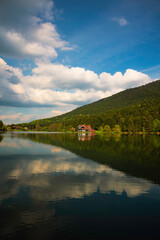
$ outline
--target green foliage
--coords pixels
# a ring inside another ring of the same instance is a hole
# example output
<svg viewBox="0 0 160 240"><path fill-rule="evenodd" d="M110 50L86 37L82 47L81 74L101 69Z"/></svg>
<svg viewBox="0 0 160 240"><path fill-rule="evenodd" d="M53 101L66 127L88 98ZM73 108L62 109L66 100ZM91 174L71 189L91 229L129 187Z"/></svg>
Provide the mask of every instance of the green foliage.
<svg viewBox="0 0 160 240"><path fill-rule="evenodd" d="M115 125L119 125L122 132L143 132L147 132L160 131L159 126L156 119L160 119L160 80L158 80L146 85L139 87L131 89L126 90L122 92L116 94L110 97L102 99L96 102L80 107L72 111L62 115L53 118L41 119L27 123L19 124L20 127L28 127L28 129L33 130L39 129L45 131L70 131L71 127L77 129L79 124L90 124L93 129L103 132L106 125L110 126L111 129L115 128Z"/></svg>
<svg viewBox="0 0 160 240"><path fill-rule="evenodd" d="M70 130L71 132L75 132L77 130L75 128L71 127Z"/></svg>
<svg viewBox="0 0 160 240"><path fill-rule="evenodd" d="M113 132L116 133L121 133L121 128L117 123L113 129Z"/></svg>
<svg viewBox="0 0 160 240"><path fill-rule="evenodd" d="M156 132L160 132L160 120L156 119L153 121L153 130Z"/></svg>
<svg viewBox="0 0 160 240"><path fill-rule="evenodd" d="M0 132L5 132L7 130L6 127L0 119Z"/></svg>
<svg viewBox="0 0 160 240"><path fill-rule="evenodd" d="M39 131L40 130L40 126L37 124L35 128L36 131Z"/></svg>
<svg viewBox="0 0 160 240"><path fill-rule="evenodd" d="M103 132L103 127L101 125L98 130L101 132Z"/></svg>
<svg viewBox="0 0 160 240"><path fill-rule="evenodd" d="M105 125L103 129L103 131L107 133L111 133L111 129L109 125Z"/></svg>
<svg viewBox="0 0 160 240"><path fill-rule="evenodd" d="M142 130L144 135L146 132L144 126Z"/></svg>

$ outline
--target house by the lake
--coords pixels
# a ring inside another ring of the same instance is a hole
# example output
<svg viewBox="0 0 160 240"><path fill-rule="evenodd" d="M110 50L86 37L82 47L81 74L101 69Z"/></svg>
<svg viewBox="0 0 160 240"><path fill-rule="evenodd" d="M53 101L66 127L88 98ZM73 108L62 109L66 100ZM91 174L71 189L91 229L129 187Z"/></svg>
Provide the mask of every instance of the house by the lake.
<svg viewBox="0 0 160 240"><path fill-rule="evenodd" d="M94 132L96 131L92 129L90 125L79 125L78 127L78 131L89 132Z"/></svg>

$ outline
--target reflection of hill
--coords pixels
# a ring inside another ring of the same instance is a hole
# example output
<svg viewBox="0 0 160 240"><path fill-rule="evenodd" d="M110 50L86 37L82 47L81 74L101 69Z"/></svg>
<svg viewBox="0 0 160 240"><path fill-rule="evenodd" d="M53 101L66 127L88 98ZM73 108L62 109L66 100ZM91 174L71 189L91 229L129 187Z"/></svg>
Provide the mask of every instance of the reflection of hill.
<svg viewBox="0 0 160 240"><path fill-rule="evenodd" d="M117 170L122 171L130 175L150 180L156 183L160 183L160 137L158 136L127 136L115 137L108 138L104 136L102 137L96 136L92 137L91 141L79 141L77 135L71 134L27 134L26 137L33 141L49 144L65 148L66 149L85 158L88 158L101 163L106 164L112 168Z"/></svg>
<svg viewBox="0 0 160 240"><path fill-rule="evenodd" d="M118 195L122 195L124 191L128 197L136 197L146 193L152 188L152 184L143 179L133 178L135 177L129 177L122 173L114 170L104 165L98 164L95 162L80 158L73 158L71 152L67 157L63 159L58 155L53 157L35 158L35 157L28 159L28 156L17 156L13 161L9 159L5 159L3 166L0 170L0 187L1 191L0 198L0 204L5 199L17 195L21 186L28 186L30 189L30 196L37 201L52 201L63 200L69 198L82 198L87 195L90 195L98 191L102 193L111 193L113 190ZM11 186L7 183L8 179L15 181Z"/></svg>
<svg viewBox="0 0 160 240"><path fill-rule="evenodd" d="M3 139L3 137L0 133L0 143Z"/></svg>

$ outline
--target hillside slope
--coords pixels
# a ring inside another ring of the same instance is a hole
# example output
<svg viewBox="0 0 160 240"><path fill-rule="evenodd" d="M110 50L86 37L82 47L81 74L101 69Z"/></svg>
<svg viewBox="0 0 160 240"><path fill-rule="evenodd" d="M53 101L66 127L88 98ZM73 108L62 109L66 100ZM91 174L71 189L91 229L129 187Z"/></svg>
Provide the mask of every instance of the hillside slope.
<svg viewBox="0 0 160 240"><path fill-rule="evenodd" d="M141 101L155 99L160 98L160 80L158 80L151 83L147 84L146 85L126 90L111 96L92 103L78 108L66 114L62 115L63 116L67 116L81 114L95 114L99 113L106 112L109 110L113 110L125 107L141 102Z"/></svg>
<svg viewBox="0 0 160 240"><path fill-rule="evenodd" d="M130 89L124 91L116 94L110 97L105 98L87 105L78 108L72 111L62 115L56 117L44 119L36 120L31 122L27 124L21 124L22 127L27 126L29 129L57 131L60 130L67 130L72 127L76 128L80 124L91 124L93 128L97 129L101 126L108 125L113 128L115 124L119 124L123 131L144 131L144 129L148 131L153 131L153 123L155 119L160 119L160 80L158 80L143 86Z"/></svg>

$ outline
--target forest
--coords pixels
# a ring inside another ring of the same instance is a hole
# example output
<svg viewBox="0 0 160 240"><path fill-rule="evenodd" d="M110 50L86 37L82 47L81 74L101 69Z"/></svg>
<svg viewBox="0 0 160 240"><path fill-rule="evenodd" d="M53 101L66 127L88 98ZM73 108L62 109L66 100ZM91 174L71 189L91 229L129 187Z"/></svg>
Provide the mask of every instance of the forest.
<svg viewBox="0 0 160 240"><path fill-rule="evenodd" d="M3 122L0 120L0 133L2 133L6 131L7 129Z"/></svg>
<svg viewBox="0 0 160 240"><path fill-rule="evenodd" d="M25 130L48 131L76 131L79 124L90 124L93 129L101 131L101 132L114 131L130 132L134 133L139 132L160 132L160 79L143 86L125 90L110 97L105 98L98 101L78 108L72 111L62 115L55 117L43 119L36 120L29 123L24 123L16 125L13 124L9 126L10 129Z"/></svg>

